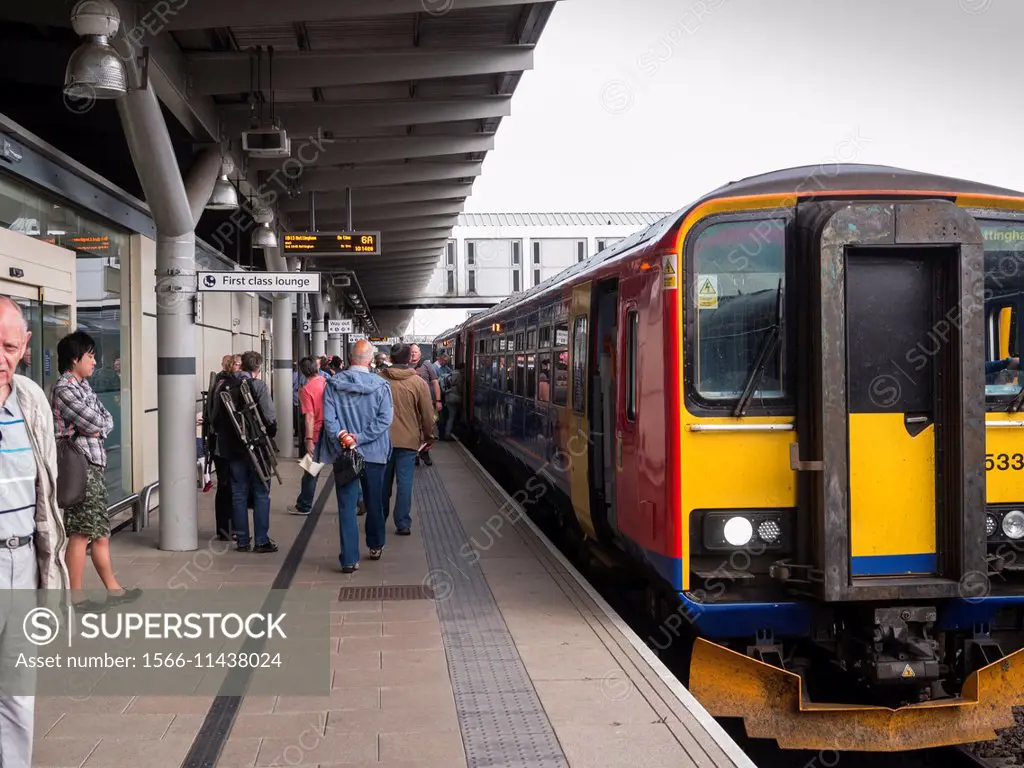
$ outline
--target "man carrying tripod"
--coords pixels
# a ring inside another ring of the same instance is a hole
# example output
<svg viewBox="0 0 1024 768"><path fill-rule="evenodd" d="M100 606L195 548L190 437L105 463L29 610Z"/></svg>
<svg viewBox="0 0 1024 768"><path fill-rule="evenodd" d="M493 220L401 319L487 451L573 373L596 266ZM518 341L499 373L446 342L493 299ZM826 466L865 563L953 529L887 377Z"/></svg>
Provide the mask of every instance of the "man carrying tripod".
<svg viewBox="0 0 1024 768"><path fill-rule="evenodd" d="M270 476L266 476L266 483L259 475L249 446L245 445L239 437L233 415L218 398L214 399L211 409L217 434L217 454L228 461L231 480L233 523L238 551L250 551L250 534L247 502L251 493L253 500L254 552L263 553L275 552L279 549L269 537L270 497ZM247 406L242 393L242 382L247 383L267 433L271 439L276 435L277 428L274 404L267 386L259 377L263 360L259 353L252 351L242 354L241 372L230 374L220 391L229 393L235 414L242 414Z"/></svg>

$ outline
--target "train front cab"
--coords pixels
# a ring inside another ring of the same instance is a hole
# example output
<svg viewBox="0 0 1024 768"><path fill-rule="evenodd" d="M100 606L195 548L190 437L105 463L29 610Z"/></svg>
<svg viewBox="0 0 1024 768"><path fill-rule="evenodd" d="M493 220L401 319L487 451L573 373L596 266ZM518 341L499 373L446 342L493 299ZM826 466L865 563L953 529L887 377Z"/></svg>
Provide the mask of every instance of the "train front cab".
<svg viewBox="0 0 1024 768"><path fill-rule="evenodd" d="M697 630L689 672L689 689L714 716L743 718L749 736L776 739L785 749L904 750L990 739L1014 722L1011 707L1024 704L1021 598L1024 587L1016 555L1024 529L1024 456L1013 438L1024 422L1012 409L1019 382L986 383L986 362L1016 351L1024 280L1022 201L888 197L838 200L763 198L706 202L684 220L676 244L684 279L665 320L682 319L676 453L681 518L688 524L678 547L681 611ZM839 659L846 667L841 678L857 682L855 697L836 700L828 663ZM1015 269L994 269L1010 252Z"/></svg>

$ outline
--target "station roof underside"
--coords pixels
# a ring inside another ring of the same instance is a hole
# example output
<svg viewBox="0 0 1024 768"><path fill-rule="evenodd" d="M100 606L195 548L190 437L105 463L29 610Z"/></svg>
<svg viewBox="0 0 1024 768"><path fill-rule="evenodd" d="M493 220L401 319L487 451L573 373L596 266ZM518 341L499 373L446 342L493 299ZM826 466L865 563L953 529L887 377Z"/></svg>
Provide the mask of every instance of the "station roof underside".
<svg viewBox="0 0 1024 768"><path fill-rule="evenodd" d="M286 159L242 157L240 133L253 127L253 113L269 124L273 116L288 134L301 173L293 160L287 174L279 173L274 184L287 177L287 194L276 195L281 229L310 229L310 191L315 193L315 226L320 231L344 230L348 224L347 189L352 189L352 228L381 232L382 255L337 257L337 270L353 270L372 313L374 303L393 304L420 297L471 191L503 116L511 114L511 99L523 73L533 67L534 48L556 3L499 0L204 0L135 3L118 0L122 31L149 47L149 79L159 98L199 145L226 140L242 177L238 184L245 198L269 186L268 179ZM36 0L0 9L1 20L71 29L69 1ZM373 317L383 333L408 322L410 309ZM38 50L40 41L25 41Z"/></svg>

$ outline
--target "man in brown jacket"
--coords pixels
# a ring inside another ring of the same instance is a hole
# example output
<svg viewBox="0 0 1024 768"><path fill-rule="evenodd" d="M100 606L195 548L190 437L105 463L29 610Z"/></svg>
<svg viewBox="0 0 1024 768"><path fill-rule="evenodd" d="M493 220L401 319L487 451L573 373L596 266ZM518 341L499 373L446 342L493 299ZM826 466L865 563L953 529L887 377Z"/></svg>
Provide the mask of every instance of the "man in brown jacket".
<svg viewBox="0 0 1024 768"><path fill-rule="evenodd" d="M402 343L392 346L390 355L392 366L380 370L380 375L387 380L392 390L393 408L393 419L390 431L392 453L387 465L384 482L384 515L386 520L389 514L392 489L397 476L397 493L394 516L397 535L410 535L412 490L415 467L415 460L421 446L426 445L425 451L433 444L434 411L431 395L426 382L410 365L411 347Z"/></svg>

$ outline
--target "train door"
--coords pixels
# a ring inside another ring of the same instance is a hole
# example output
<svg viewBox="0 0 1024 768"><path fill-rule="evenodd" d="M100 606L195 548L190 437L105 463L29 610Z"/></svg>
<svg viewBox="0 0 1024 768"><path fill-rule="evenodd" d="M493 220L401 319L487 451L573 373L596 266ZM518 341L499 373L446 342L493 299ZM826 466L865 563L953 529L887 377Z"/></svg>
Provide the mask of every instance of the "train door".
<svg viewBox="0 0 1024 768"><path fill-rule="evenodd" d="M652 528L652 521L640 521L638 459L639 438L638 431L639 401L639 316L637 303L643 280L638 277L623 280L620 284L619 321L619 372L617 391L616 426L614 459L616 482L616 493L613 507L614 513L610 520L612 527L641 542ZM646 522L644 532L627 530Z"/></svg>
<svg viewBox="0 0 1024 768"><path fill-rule="evenodd" d="M932 575L936 573L937 494L936 421L940 405L937 401L937 355L929 352L935 343L930 336L941 316L944 261L929 250L893 250L872 248L849 250L846 282L851 570L852 577L892 575Z"/></svg>
<svg viewBox="0 0 1024 768"><path fill-rule="evenodd" d="M588 374L592 282L574 286L570 308L570 400L567 411L568 418L567 443L570 465L570 482L572 502L577 519L583 532L592 539L598 538L591 516L590 465L591 452L590 447L591 424L588 415Z"/></svg>
<svg viewBox="0 0 1024 768"><path fill-rule="evenodd" d="M608 527L613 518L616 478L614 461L615 443L615 416L617 395L618 333L618 279L598 283L595 298L596 307L593 313L594 331L591 348L594 352L594 361L591 367L590 418L592 442L590 448L591 488L591 517L599 534L610 534Z"/></svg>

